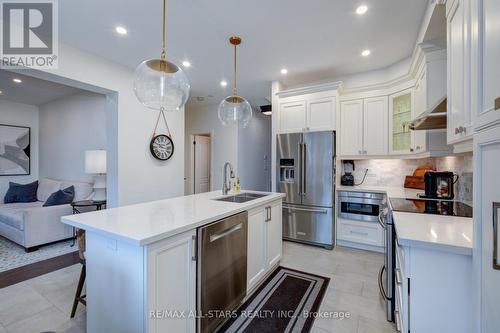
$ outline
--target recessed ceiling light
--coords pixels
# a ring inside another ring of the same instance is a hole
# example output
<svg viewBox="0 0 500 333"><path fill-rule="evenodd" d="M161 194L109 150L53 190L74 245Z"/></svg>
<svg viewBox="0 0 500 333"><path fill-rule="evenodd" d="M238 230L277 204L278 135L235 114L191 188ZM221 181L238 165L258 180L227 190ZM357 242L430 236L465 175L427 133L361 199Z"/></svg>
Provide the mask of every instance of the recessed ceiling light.
<svg viewBox="0 0 500 333"><path fill-rule="evenodd" d="M192 64L188 61L186 60L182 62L182 65L186 68L190 67L191 65Z"/></svg>
<svg viewBox="0 0 500 333"><path fill-rule="evenodd" d="M0 90L0 95L4 92Z"/></svg>
<svg viewBox="0 0 500 333"><path fill-rule="evenodd" d="M127 29L125 27L121 26L116 26L115 29L116 33L118 33L120 35L127 35Z"/></svg>
<svg viewBox="0 0 500 333"><path fill-rule="evenodd" d="M361 6L357 7L356 12L358 15L362 15L366 13L368 9L369 8L365 5L359 5Z"/></svg>
<svg viewBox="0 0 500 333"><path fill-rule="evenodd" d="M280 72L281 72L281 74L285 75L286 73L287 75L288 71L286 68L282 68Z"/></svg>
<svg viewBox="0 0 500 333"><path fill-rule="evenodd" d="M22 80L18 78L14 78L12 81L16 83L22 83Z"/></svg>
<svg viewBox="0 0 500 333"><path fill-rule="evenodd" d="M367 49L367 50L362 51L361 55L365 57L369 56L371 53L371 51Z"/></svg>
<svg viewBox="0 0 500 333"><path fill-rule="evenodd" d="M220 84L222 87L226 87L228 85L227 81L223 80L220 82Z"/></svg>

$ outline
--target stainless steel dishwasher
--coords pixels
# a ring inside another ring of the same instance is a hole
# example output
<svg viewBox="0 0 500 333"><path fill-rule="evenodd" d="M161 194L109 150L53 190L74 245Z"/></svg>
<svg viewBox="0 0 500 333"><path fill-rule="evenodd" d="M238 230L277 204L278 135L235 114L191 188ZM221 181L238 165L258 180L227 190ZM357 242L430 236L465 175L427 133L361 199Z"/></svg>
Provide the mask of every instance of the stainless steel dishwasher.
<svg viewBox="0 0 500 333"><path fill-rule="evenodd" d="M229 217L198 229L198 250L197 289L197 304L198 314L202 316L198 321L198 332L203 333L212 332L229 318L220 317L220 311L230 311L236 309L246 295L247 281L247 227L248 213L244 212Z"/></svg>

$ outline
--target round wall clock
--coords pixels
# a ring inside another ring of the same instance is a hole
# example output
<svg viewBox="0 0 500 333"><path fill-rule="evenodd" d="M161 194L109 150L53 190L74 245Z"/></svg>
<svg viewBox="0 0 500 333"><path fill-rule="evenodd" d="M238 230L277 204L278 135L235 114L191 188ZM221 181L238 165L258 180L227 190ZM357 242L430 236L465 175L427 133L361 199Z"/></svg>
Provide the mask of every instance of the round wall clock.
<svg viewBox="0 0 500 333"><path fill-rule="evenodd" d="M172 139L167 135L162 134L160 135L155 135L152 139L150 143L150 151L153 156L158 160L165 161L171 158L174 152L174 145Z"/></svg>

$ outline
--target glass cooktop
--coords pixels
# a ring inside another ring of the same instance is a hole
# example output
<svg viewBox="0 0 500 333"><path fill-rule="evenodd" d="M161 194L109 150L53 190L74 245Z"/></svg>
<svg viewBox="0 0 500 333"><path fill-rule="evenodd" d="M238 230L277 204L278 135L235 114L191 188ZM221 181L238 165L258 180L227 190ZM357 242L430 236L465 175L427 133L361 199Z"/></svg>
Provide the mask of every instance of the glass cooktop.
<svg viewBox="0 0 500 333"><path fill-rule="evenodd" d="M442 200L409 199L403 198L390 198L391 205L393 211L416 213L426 214L445 215L464 217L472 217L473 209L472 207L464 203L458 201Z"/></svg>

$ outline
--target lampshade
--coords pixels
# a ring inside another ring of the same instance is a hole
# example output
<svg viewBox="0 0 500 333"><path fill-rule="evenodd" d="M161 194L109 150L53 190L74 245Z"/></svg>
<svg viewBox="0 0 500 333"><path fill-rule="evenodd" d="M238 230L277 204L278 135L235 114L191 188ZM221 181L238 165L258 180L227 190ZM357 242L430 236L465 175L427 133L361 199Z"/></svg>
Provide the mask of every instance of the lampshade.
<svg viewBox="0 0 500 333"><path fill-rule="evenodd" d="M184 106L189 96L190 84L183 70L176 65L163 59L151 59L143 62L136 68L134 79L134 91L139 101L145 106L154 110L177 111Z"/></svg>
<svg viewBox="0 0 500 333"><path fill-rule="evenodd" d="M246 127L251 119L253 114L251 106L247 100L242 97L238 96L229 96L222 101L219 106L218 112L218 116L221 122L224 126L237 125L241 127Z"/></svg>
<svg viewBox="0 0 500 333"><path fill-rule="evenodd" d="M85 173L90 174L105 174L107 170L106 155L106 150L90 150L85 152Z"/></svg>

